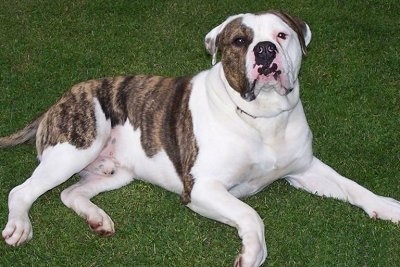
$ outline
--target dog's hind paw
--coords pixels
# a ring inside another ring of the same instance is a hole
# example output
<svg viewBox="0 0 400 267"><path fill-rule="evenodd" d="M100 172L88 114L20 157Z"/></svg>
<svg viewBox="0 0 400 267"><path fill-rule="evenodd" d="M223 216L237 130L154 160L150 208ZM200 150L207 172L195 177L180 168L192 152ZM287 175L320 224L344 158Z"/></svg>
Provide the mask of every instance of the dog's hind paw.
<svg viewBox="0 0 400 267"><path fill-rule="evenodd" d="M8 223L7 224L2 232L2 235L5 241L9 246L14 246L12 247L18 246L31 239L33 235L31 223L28 217L23 217L21 218L9 219Z"/></svg>
<svg viewBox="0 0 400 267"><path fill-rule="evenodd" d="M115 159L108 157L104 157L100 156L93 162L84 169L86 172L99 175L108 177L114 175L117 169L119 164L115 161Z"/></svg>
<svg viewBox="0 0 400 267"><path fill-rule="evenodd" d="M115 233L114 224L112 220L103 210L99 209L94 215L94 213L89 215L87 219L87 222L90 228L96 233L102 236L110 236L114 234Z"/></svg>

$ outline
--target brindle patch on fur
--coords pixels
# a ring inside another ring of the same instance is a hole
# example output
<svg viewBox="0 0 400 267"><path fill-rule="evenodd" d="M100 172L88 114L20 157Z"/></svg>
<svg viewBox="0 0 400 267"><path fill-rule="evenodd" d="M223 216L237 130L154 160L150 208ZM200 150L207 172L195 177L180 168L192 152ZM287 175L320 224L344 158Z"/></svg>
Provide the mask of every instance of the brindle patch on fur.
<svg viewBox="0 0 400 267"><path fill-rule="evenodd" d="M141 142L147 156L152 157L163 148L172 162L178 175L181 177L184 187L184 191L181 196L182 202L186 204L190 202L190 193L194 182L190 172L198 153L198 149L193 132L192 119L189 107L189 100L191 89L190 78L183 77L179 78L143 77L146 81L134 91L133 89L131 97L135 100L126 102L133 105L128 107L128 116L135 129L139 128L141 132Z"/></svg>
<svg viewBox="0 0 400 267"><path fill-rule="evenodd" d="M90 82L86 83L82 83L75 86L68 92L54 105L46 112L39 126L36 143L38 152L40 155L47 146L54 146L59 143L67 142L75 146L80 149L88 148L92 143L96 136L96 128L95 109L92 92L88 89L93 85Z"/></svg>
<svg viewBox="0 0 400 267"><path fill-rule="evenodd" d="M230 86L238 92L242 94L250 87L246 78L246 54L248 46L253 40L254 33L252 29L242 24L242 18L237 18L229 23L217 37L217 42L219 49L222 53L221 60L225 75ZM233 44L237 38L244 38L245 44L240 46Z"/></svg>
<svg viewBox="0 0 400 267"><path fill-rule="evenodd" d="M93 88L93 92L99 101L107 119L110 119L112 127L124 124L127 118L128 111L127 106L127 102L131 95L133 90L140 86L141 76L126 76L124 77L106 78L99 80L97 85Z"/></svg>

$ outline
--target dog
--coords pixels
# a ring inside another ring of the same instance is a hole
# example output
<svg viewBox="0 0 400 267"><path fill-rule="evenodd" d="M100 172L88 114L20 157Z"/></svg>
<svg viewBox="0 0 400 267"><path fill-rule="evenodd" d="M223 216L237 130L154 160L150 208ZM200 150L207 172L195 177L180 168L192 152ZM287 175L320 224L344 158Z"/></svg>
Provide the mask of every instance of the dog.
<svg viewBox="0 0 400 267"><path fill-rule="evenodd" d="M8 245L17 246L32 238L32 228L28 215L31 204L42 194L65 181L77 172L81 174L81 180L63 191L61 195L62 202L86 220L91 228L100 235L111 235L115 232L113 221L104 211L89 200L101 192L119 188L137 179L155 184L180 195L184 205L201 215L236 228L242 241L241 251L234 261L234 266L261 266L267 257L263 221L254 209L239 199L255 194L276 180L284 178L293 186L321 196L337 198L362 208L371 217L400 222L400 202L390 198L379 196L336 172L312 155L312 134L308 125L299 96L299 83L298 76L302 59L311 40L311 31L306 22L280 11L272 10L256 14L242 14L231 16L208 33L205 38L206 49L211 54L213 66L192 77L171 78L155 76L137 75L91 80L75 85L45 112L21 130L0 140L0 147L8 147L35 140L40 163L28 180L11 190L9 197L9 217L2 235Z"/></svg>

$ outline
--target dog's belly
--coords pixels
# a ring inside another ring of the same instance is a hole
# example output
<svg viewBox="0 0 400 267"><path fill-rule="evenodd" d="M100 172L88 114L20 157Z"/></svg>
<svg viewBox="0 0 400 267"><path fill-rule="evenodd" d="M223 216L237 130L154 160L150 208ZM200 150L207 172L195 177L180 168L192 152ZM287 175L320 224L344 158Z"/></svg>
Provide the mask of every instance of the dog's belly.
<svg viewBox="0 0 400 267"><path fill-rule="evenodd" d="M180 194L183 190L183 185L180 178L176 172L174 167L168 156L164 150L160 150L155 156L148 157L142 147L140 139L141 134L139 128L135 130L128 120L123 126L117 126L112 129L112 136L116 137L115 158L118 161L121 167L126 168L132 171L135 179L146 181L164 188L172 192Z"/></svg>

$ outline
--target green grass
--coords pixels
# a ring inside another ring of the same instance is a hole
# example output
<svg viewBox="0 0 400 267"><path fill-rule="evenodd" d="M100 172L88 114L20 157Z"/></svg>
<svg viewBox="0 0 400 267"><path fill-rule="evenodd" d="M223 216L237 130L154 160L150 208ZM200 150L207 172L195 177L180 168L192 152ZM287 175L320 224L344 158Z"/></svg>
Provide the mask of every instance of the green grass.
<svg viewBox="0 0 400 267"><path fill-rule="evenodd" d="M285 10L304 19L312 29L313 39L301 72L302 98L310 125L313 130L315 154L343 174L379 193L400 199L399 91L400 85L400 6L397 0L377 1L259 1L155 1L29 0L22 1L10 0L0 2L0 135L11 134L54 102L72 85L79 81L106 76L135 73L158 74L172 76L193 74L210 66L210 59L203 46L204 35L229 15L236 13L258 11L274 8ZM101 238L90 232L84 221L62 205L59 196L62 189L74 181L68 183L45 194L33 206L30 212L34 230L34 238L24 246L14 249L0 243L0 266L116 266L230 266L241 245L234 229L199 216L178 203L179 197L154 186L138 182L119 190L100 195L93 200L109 213L116 223L117 232L112 238ZM331 199L323 199L291 188L284 182L277 182L259 194L245 200L259 212L266 225L266 239L269 250L268 266L400 266L400 228L388 222L370 220L361 210ZM7 198L9 190L26 179L36 165L34 146L26 145L0 151L0 226L5 225L7 218Z"/></svg>

